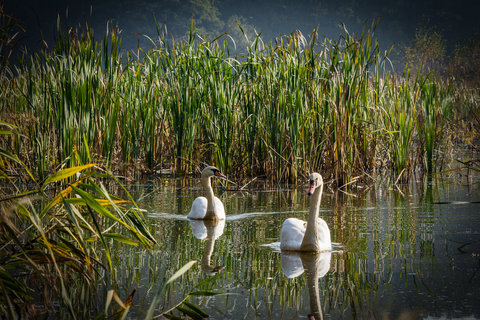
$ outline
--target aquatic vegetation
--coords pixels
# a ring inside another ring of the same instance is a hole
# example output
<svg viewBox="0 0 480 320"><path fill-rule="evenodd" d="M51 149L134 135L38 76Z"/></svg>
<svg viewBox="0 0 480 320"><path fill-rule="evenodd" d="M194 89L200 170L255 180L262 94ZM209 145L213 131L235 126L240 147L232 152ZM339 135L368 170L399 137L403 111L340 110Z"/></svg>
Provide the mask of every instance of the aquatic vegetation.
<svg viewBox="0 0 480 320"><path fill-rule="evenodd" d="M50 314L64 314L73 319L91 317L100 304L94 299L103 296L93 291L98 285L116 288L119 270L115 267L117 263L114 251L117 245L137 246L150 250L157 242L150 232L143 215L131 196L114 175L97 164L83 164L60 169L41 181L37 181L19 157L9 150L0 148L2 159L0 166L0 175L9 185L2 188L0 194L0 257L0 288L3 294L0 300L0 316L15 319ZM136 289L123 301L114 289L110 289L106 297L105 310L99 317L106 317L110 314L125 317L129 311ZM168 309L164 314L177 310L184 314L205 314L199 307L188 301L190 296L214 295L218 293L198 289L186 295L180 304ZM121 199L108 192L106 184L109 179L120 187L128 200ZM1 135L19 136L15 126L2 122ZM189 268L183 267L167 281L167 285L186 272ZM81 163L81 155L75 151L70 160ZM150 314L157 310L154 301L149 310ZM113 298L119 306L112 303ZM18 168L9 164L16 163Z"/></svg>
<svg viewBox="0 0 480 320"><path fill-rule="evenodd" d="M131 245L151 247L155 242L144 222L143 215L132 201L121 200L108 193L104 185L97 177L114 177L93 163L61 169L41 181L37 181L14 153L2 149L1 154L4 158L0 170L2 177L10 182L10 188L2 189L0 222L1 240L0 286L2 291L0 315L13 319L43 311L35 310L35 304L44 299L58 299L73 318L80 312L73 300L76 293L71 291L74 282L76 290L88 290L98 279L104 269L113 274L113 267L110 252L111 242L117 241ZM15 162L21 165L24 176L28 178L28 185L18 183L19 179L11 175L8 162ZM18 135L12 130L8 130L8 135ZM52 197L39 196L46 193L55 195ZM17 310L23 310L24 314L19 314Z"/></svg>
<svg viewBox="0 0 480 320"><path fill-rule="evenodd" d="M412 72L407 65L402 75L389 71L388 52L380 52L374 24L358 35L347 32L337 39L320 39L315 29L307 39L299 31L266 44L258 35L251 43L245 56L230 56L225 34L207 42L192 27L188 41L176 42L160 29L150 49L122 52L120 30L110 27L103 41L96 40L91 28L59 30L54 48L26 56L18 66L11 66L2 52L0 79L0 177L8 189L1 189L1 233L0 287L2 291L0 316L15 318L18 310L41 313L49 311L38 310L33 292L74 317L87 317L84 307L104 302L93 301L92 287L106 291L105 282L113 286L108 291L104 317L119 311L125 316L130 307L136 290L130 290L120 299L121 285L116 282L123 266L130 279L143 276L132 264L156 274L153 300L147 316L161 315L173 318L179 313L202 319L206 315L195 303L203 306L203 298L220 293L211 290L213 281L225 281L229 276L249 290L248 302L273 301L279 294L283 307L295 303L302 287L301 280L290 283L265 266L272 261L278 265L279 256L274 253L265 254L271 259L254 259L250 249L257 243L238 243L238 252L248 252L235 263L229 255L232 248L224 242L217 245L228 269L233 265L239 274L227 274L198 283L186 271L193 263L181 266L198 254L193 238L177 257L163 249L153 263L169 265L164 270L179 270L171 279L184 274L184 281L175 287L156 266L141 264L158 239L152 237L142 214L125 190L127 201L112 195L106 186L108 179L121 186L112 172L129 175L137 171L156 172L163 169L182 174L193 172L202 163L213 163L229 175L237 174L239 178L264 177L276 182L284 181L297 182L314 169L322 172L333 187L342 188L356 181L369 183L377 172L388 171L405 180L415 171L431 173L436 171L451 131L459 120L476 124L478 129L480 91L468 89L434 75ZM360 279L339 273L324 281L323 296L330 294L344 305L355 297L364 297L377 284L366 276ZM356 257L346 254L339 258L339 265L350 270L368 268L366 257L358 266ZM405 242L401 235L375 249L375 256L390 256L391 244ZM145 252L130 252L129 261L113 250L123 246L145 247ZM472 161L465 166L478 172L478 162ZM357 246L367 246L360 236L352 241ZM179 248L173 239L168 245L172 252ZM389 269L378 264L378 269L389 276ZM251 273L252 269L265 276L258 279ZM431 250L428 241L422 250ZM258 235L250 230L249 239ZM180 226L176 233L187 232ZM471 125L472 137L477 129Z"/></svg>
<svg viewBox="0 0 480 320"><path fill-rule="evenodd" d="M252 42L245 56L229 56L229 44L222 35L210 41L202 38L192 26L189 39L178 43L158 27L158 39L150 39L153 47L143 50L122 52L119 30L111 27L102 41L96 41L90 28L59 30L55 49L28 56L14 71L1 77L0 84L4 91L0 109L1 118L18 126L25 135L22 139L6 139L0 143L19 151L23 160L43 179L75 151L84 163L89 156L93 162L104 164L116 172L129 175L135 171L152 172L169 168L175 173L190 173L201 163L214 163L224 172L242 177L263 176L274 181L295 181L313 170L321 170L338 188L356 180L367 184L377 172L388 170L407 179L415 169L434 173L439 153L445 142L445 133L455 124L473 93L458 94L463 88L450 81L441 80L431 74L413 73L407 67L402 75L389 71L388 51L382 53L374 34L376 22L358 34L350 34L345 27L343 35L337 39L321 39L315 29L307 39L298 31L265 44L259 35ZM66 166L73 166L68 159Z"/></svg>

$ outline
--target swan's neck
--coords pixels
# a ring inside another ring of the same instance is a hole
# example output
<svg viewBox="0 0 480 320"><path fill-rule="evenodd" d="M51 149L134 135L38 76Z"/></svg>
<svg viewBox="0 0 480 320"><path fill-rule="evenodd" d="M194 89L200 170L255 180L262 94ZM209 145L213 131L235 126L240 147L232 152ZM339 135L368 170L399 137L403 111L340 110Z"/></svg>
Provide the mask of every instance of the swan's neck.
<svg viewBox="0 0 480 320"><path fill-rule="evenodd" d="M321 307L319 289L318 270L317 266L318 260L315 255L311 255L313 256L306 259L302 258L303 265L305 272L307 283L310 299L310 307L311 313L314 317L315 320L323 320L323 315Z"/></svg>
<svg viewBox="0 0 480 320"><path fill-rule="evenodd" d="M207 238L205 250L201 261L202 268L206 268L210 267L210 263L211 257L212 254L214 249L215 241L214 235L212 236L210 236Z"/></svg>
<svg viewBox="0 0 480 320"><path fill-rule="evenodd" d="M317 227L319 212L320 202L323 189L323 184L316 188L313 194L311 199L308 219L305 233L300 249L302 251L320 251L319 243L318 225Z"/></svg>
<svg viewBox="0 0 480 320"><path fill-rule="evenodd" d="M202 184L204 189L205 189L207 202L207 209L206 214L204 218L207 219L212 219L212 220L216 219L216 211L214 197L214 193L211 184L211 178L207 176L202 176L201 181Z"/></svg>

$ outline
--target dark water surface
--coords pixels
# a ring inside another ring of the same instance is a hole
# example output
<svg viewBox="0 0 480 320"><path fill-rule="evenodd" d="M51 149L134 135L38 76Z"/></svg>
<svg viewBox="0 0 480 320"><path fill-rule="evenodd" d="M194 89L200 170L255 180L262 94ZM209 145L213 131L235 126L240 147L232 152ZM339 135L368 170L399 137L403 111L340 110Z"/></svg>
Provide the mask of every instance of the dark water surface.
<svg viewBox="0 0 480 320"><path fill-rule="evenodd" d="M305 188L268 188L252 185L252 192L232 192L216 187L215 192L225 205L227 220L217 225L206 225L202 222L190 222L186 217L194 198L202 194L198 180L165 180L148 181L132 186L132 193L147 212L148 221L159 244L153 251L123 248L117 266L122 278L119 282L127 283L125 294L136 288L136 304L146 310L157 293L161 296L160 308L167 309L182 299L188 291L205 290L230 293L211 297L193 297L189 300L199 305L210 315L209 319L308 319L309 313L324 319L480 319L480 202L480 191L477 185L463 186L439 181L414 183L407 185L378 187L367 191L352 192L355 196L323 192L320 215L330 227L334 251L318 256L281 254L278 249L281 225L286 218L295 217L306 220L309 201ZM164 290L165 281L190 260L198 261L186 274ZM131 317L143 318L144 314L139 310L132 310ZM198 283L215 277L198 289L193 289Z"/></svg>

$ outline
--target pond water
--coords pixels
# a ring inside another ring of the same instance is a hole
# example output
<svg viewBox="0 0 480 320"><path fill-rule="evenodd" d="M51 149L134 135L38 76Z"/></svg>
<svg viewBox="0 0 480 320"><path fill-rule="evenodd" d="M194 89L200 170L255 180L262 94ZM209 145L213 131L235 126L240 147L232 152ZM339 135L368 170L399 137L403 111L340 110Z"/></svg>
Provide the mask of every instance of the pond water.
<svg viewBox="0 0 480 320"><path fill-rule="evenodd" d="M118 247L122 252L117 262L121 283L128 284L120 290L127 294L136 287L135 305L139 308L131 311L130 317L142 319L144 315L140 309L147 309L156 294L160 297L160 308L167 309L179 301L190 291L209 290L229 294L206 297L191 297L190 301L202 307L209 315L209 319L308 319L309 315L322 319L480 319L480 193L478 185L461 185L447 181L425 181L396 186L386 183L379 187L348 194L323 192L320 215L329 225L334 246L332 252L316 255L285 255L278 250L281 225L286 218L294 217L306 220L310 198L306 194L306 187L290 188L251 186L249 192L234 192L215 185L215 193L223 202L227 217L226 222L213 225L199 221L191 222L186 217L194 198L203 194L198 180L163 179L136 183L131 190L145 212L159 245L152 251L141 249ZM180 278L164 289L165 281L190 260L197 260L196 264Z"/></svg>

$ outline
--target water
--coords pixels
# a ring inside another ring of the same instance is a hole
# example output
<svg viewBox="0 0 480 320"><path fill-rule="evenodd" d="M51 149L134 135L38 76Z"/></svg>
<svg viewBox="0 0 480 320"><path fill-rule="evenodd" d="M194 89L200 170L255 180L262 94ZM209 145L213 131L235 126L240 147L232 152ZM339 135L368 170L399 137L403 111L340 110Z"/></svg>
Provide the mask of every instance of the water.
<svg viewBox="0 0 480 320"><path fill-rule="evenodd" d="M480 193L478 185L468 187L440 181L413 183L407 186L388 186L355 193L355 197L348 195L323 192L320 215L329 225L334 246L333 252L319 256L305 255L286 255L280 252L278 244L282 222L290 216L306 220L309 201L305 189L273 188L252 187L252 192L230 192L215 188L215 192L223 202L226 210L227 220L217 225L206 225L202 222L192 222L185 218L194 198L202 194L198 181L162 180L157 182L148 181L132 186L132 192L144 209L158 243L154 251L117 247L123 252L117 263L121 283L127 284L119 290L127 295L133 288L137 289L134 305L146 310L157 293L160 297L160 309L166 310L180 301L188 292L202 290L229 293L210 297L191 297L190 301L200 306L210 315L209 319L307 319L311 313L318 318L331 319L480 319L480 202ZM198 261L189 271L170 286L163 288L166 280L177 270L192 259ZM131 317L143 318L143 313L137 309L130 312ZM212 279L198 288L194 287L206 279Z"/></svg>

